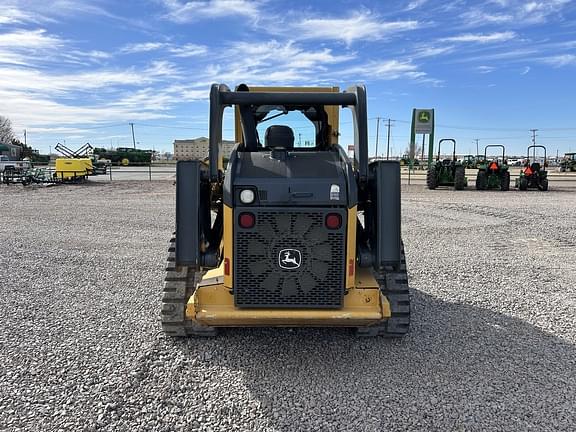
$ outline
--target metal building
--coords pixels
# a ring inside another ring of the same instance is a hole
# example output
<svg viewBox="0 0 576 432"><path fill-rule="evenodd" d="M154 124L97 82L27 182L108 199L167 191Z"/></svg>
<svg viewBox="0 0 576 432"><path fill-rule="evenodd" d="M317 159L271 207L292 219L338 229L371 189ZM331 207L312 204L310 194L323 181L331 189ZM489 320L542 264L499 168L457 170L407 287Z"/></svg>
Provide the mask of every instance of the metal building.
<svg viewBox="0 0 576 432"><path fill-rule="evenodd" d="M203 160L208 158L209 142L208 138L203 137L187 140L174 140L174 160ZM223 156L226 160L231 152L236 142L223 140L222 142L223 146Z"/></svg>

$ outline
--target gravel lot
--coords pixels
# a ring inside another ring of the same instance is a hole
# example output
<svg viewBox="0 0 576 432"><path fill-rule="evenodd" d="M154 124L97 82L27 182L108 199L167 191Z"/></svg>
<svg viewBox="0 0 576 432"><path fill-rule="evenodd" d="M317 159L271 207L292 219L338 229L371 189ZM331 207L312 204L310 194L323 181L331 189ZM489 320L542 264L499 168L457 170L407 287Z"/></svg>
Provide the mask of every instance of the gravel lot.
<svg viewBox="0 0 576 432"><path fill-rule="evenodd" d="M0 286L0 431L73 430L135 431L326 431L439 430L574 431L576 420L576 189L554 188L548 193L427 191L421 186L405 187L403 195L403 225L414 304L412 333L401 341L355 338L345 329L229 329L215 339L171 340L159 333L158 311L167 241L173 229L174 188L170 182L119 182L115 183L28 189L0 186Z"/></svg>

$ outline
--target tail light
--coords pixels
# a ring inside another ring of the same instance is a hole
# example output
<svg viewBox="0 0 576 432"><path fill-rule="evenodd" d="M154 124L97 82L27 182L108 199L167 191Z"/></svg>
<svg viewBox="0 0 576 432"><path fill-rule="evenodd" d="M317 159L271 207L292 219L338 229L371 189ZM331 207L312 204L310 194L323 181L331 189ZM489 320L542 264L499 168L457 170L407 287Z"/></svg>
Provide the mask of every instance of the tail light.
<svg viewBox="0 0 576 432"><path fill-rule="evenodd" d="M247 229L253 228L255 224L256 221L255 216L253 213L244 212L239 215L239 223L240 227Z"/></svg>
<svg viewBox="0 0 576 432"><path fill-rule="evenodd" d="M335 213L330 213L326 216L325 220L325 224L328 229L332 229L333 230L338 229L340 228L342 224L342 220L340 215Z"/></svg>
<svg viewBox="0 0 576 432"><path fill-rule="evenodd" d="M224 261L224 275L226 276L230 276L230 260L229 258L225 258Z"/></svg>

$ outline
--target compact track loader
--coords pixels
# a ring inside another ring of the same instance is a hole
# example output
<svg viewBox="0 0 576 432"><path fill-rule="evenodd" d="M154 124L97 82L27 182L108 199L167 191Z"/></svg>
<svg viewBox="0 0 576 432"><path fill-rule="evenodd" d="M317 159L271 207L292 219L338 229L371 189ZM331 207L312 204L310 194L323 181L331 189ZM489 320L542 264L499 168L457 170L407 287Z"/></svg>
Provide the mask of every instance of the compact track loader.
<svg viewBox="0 0 576 432"><path fill-rule="evenodd" d="M453 186L455 190L463 190L467 185L467 179L465 175L465 168L463 164L456 159L456 140L452 139L441 139L438 144L438 154L436 159L436 163L428 167L427 176L427 187L432 190L435 189L439 186ZM443 142L452 142L453 146L452 159L449 158L441 160L441 146Z"/></svg>
<svg viewBox="0 0 576 432"><path fill-rule="evenodd" d="M220 327L286 326L352 327L359 336L402 336L408 332L410 321L410 300L405 258L400 227L400 167L397 161L368 161L366 89L362 86L354 86L341 93L338 88L251 88L240 84L233 92L224 84L214 84L210 90L209 161L178 161L176 183L176 229L170 244L161 313L162 331L171 336L213 336ZM258 126L274 117L299 113L303 115L315 132L314 146L295 147L294 132L289 126L276 124L259 133ZM236 116L236 143L225 170L222 163L222 125L224 109L233 106ZM354 122L354 156L352 161L338 144L340 108L350 108Z"/></svg>

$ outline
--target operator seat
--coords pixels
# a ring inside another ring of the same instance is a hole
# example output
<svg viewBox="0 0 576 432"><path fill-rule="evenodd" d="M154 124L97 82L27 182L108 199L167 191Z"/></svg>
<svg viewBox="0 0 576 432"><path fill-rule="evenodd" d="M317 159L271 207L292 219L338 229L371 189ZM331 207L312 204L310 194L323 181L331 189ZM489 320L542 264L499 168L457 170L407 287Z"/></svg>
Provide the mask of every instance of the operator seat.
<svg viewBox="0 0 576 432"><path fill-rule="evenodd" d="M267 128L265 132L265 146L272 149L276 149L293 150L294 146L294 134L292 130L289 126L281 125L272 125Z"/></svg>

